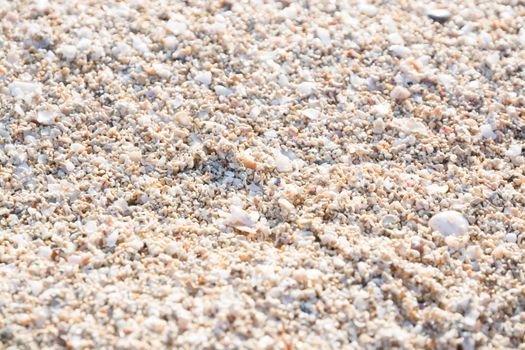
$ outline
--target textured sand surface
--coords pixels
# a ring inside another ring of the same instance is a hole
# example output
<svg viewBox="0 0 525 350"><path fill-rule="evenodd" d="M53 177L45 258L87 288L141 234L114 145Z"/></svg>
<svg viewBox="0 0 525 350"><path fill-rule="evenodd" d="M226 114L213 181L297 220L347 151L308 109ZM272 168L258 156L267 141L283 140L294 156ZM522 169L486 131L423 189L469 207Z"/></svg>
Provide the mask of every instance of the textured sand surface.
<svg viewBox="0 0 525 350"><path fill-rule="evenodd" d="M525 162L522 150L525 136L525 4L521 1L452 1L429 3L422 1L101 1L0 1L0 349L18 349L478 349L525 348Z"/></svg>

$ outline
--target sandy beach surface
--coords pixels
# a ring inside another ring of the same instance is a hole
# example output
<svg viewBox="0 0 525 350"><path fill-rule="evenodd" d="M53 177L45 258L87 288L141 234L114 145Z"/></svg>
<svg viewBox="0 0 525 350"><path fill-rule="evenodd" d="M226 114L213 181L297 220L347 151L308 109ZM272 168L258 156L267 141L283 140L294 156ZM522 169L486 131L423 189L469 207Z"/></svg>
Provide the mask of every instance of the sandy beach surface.
<svg viewBox="0 0 525 350"><path fill-rule="evenodd" d="M450 1L247 1L0 0L0 349L525 349L525 4L522 0Z"/></svg>

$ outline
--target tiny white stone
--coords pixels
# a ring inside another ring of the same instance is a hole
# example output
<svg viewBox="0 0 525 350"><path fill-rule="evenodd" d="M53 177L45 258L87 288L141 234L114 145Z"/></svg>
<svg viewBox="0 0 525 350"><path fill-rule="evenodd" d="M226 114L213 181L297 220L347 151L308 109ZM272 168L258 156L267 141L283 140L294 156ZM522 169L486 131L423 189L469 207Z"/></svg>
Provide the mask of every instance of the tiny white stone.
<svg viewBox="0 0 525 350"><path fill-rule="evenodd" d="M224 86L220 85L216 85L215 88L215 93L220 96L228 96L232 94L233 92L233 91L229 89Z"/></svg>
<svg viewBox="0 0 525 350"><path fill-rule="evenodd" d="M163 64L155 63L157 64L153 64L152 68L158 76L162 78L167 79L171 76L171 72L168 66L167 66Z"/></svg>
<svg viewBox="0 0 525 350"><path fill-rule="evenodd" d="M358 9L360 12L370 17L376 16L379 11L380 10L376 7L372 5L365 3L361 3L360 5L359 3Z"/></svg>
<svg viewBox="0 0 525 350"><path fill-rule="evenodd" d="M80 264L82 261L82 257L78 255L74 254L74 255L69 256L67 260L68 263L74 265L80 265Z"/></svg>
<svg viewBox="0 0 525 350"><path fill-rule="evenodd" d="M318 28L317 31L317 35L319 39L320 39L324 46L329 46L331 42L330 35L329 31L327 29L323 28Z"/></svg>
<svg viewBox="0 0 525 350"><path fill-rule="evenodd" d="M448 187L447 185L443 185L441 186L436 184L432 184L425 187L425 188L428 194L442 194L447 192L448 191Z"/></svg>
<svg viewBox="0 0 525 350"><path fill-rule="evenodd" d="M112 232L106 239L106 243L108 247L112 247L116 246L116 243L118 239L118 233L116 232Z"/></svg>
<svg viewBox="0 0 525 350"><path fill-rule="evenodd" d="M371 110L371 113L380 117L384 117L391 113L391 108L389 104L387 103L382 103L380 104L374 105Z"/></svg>
<svg viewBox="0 0 525 350"><path fill-rule="evenodd" d="M506 234L505 238L507 242L512 243L516 243L517 241L517 235L514 233L509 233L507 234Z"/></svg>
<svg viewBox="0 0 525 350"><path fill-rule="evenodd" d="M404 45L404 40L400 34L398 33L394 33L387 35L386 39L393 45Z"/></svg>
<svg viewBox="0 0 525 350"><path fill-rule="evenodd" d="M70 147L73 152L78 153L83 152L85 148L82 144L78 143L72 143Z"/></svg>
<svg viewBox="0 0 525 350"><path fill-rule="evenodd" d="M71 45L62 45L60 48L60 52L66 60L71 61L75 58L77 53L77 49L75 46Z"/></svg>
<svg viewBox="0 0 525 350"><path fill-rule="evenodd" d="M212 80L212 73L208 71L204 71L199 73L195 76L195 81L196 81L207 86L211 84Z"/></svg>
<svg viewBox="0 0 525 350"><path fill-rule="evenodd" d="M38 255L45 258L51 258L52 252L52 251L49 247L45 246L43 246L38 249Z"/></svg>
<svg viewBox="0 0 525 350"><path fill-rule="evenodd" d="M479 245L471 245L466 249L465 254L470 260L478 260L481 258L482 252L482 251Z"/></svg>
<svg viewBox="0 0 525 350"><path fill-rule="evenodd" d="M166 27L170 32L176 35L181 33L185 31L187 29L187 25L184 23L180 21L171 20L167 22Z"/></svg>
<svg viewBox="0 0 525 350"><path fill-rule="evenodd" d="M409 95L411 95L409 90L401 86L396 86L392 91L390 95L392 99L393 99L397 102L401 102L405 100L411 96Z"/></svg>
<svg viewBox="0 0 525 350"><path fill-rule="evenodd" d="M291 172L293 169L291 159L279 152L277 152L275 156L275 163L277 171L282 172Z"/></svg>
<svg viewBox="0 0 525 350"><path fill-rule="evenodd" d="M133 36L132 39L132 44L133 48L139 52L139 53L144 54L149 52L149 49L147 43L137 36Z"/></svg>
<svg viewBox="0 0 525 350"><path fill-rule="evenodd" d="M88 220L90 221L86 221L85 226L84 224L85 229L88 234L92 234L96 232L97 230L97 222L94 220Z"/></svg>
<svg viewBox="0 0 525 350"><path fill-rule="evenodd" d="M255 223L247 212L243 210L240 206L236 205L232 205L230 208L230 216L228 220L229 225L236 226L243 226L252 227L256 224Z"/></svg>
<svg viewBox="0 0 525 350"><path fill-rule="evenodd" d="M379 134L383 132L385 128L385 124L382 118L377 118L373 123L373 131L374 133Z"/></svg>
<svg viewBox="0 0 525 350"><path fill-rule="evenodd" d="M36 119L38 123L45 125L49 125L53 124L55 120L56 114L54 111L44 110L42 110L37 112L37 117Z"/></svg>
<svg viewBox="0 0 525 350"><path fill-rule="evenodd" d="M448 74L438 74L437 77L438 80L441 85L447 90L449 90L455 85L456 81L454 77Z"/></svg>
<svg viewBox="0 0 525 350"><path fill-rule="evenodd" d="M174 36L168 36L164 38L162 42L163 46L166 50L174 50L177 46L177 38Z"/></svg>
<svg viewBox="0 0 525 350"><path fill-rule="evenodd" d="M42 94L42 84L38 83L23 81L15 81L9 84L9 89L12 97L22 97L27 103L34 96Z"/></svg>
<svg viewBox="0 0 525 350"><path fill-rule="evenodd" d="M428 129L426 125L421 121L415 118L396 118L392 120L392 125L397 128L407 133L425 133Z"/></svg>
<svg viewBox="0 0 525 350"><path fill-rule="evenodd" d="M435 214L429 221L429 226L434 230L440 232L443 236L456 235L462 235L467 233L469 224L466 218L460 213L456 211L450 210Z"/></svg>
<svg viewBox="0 0 525 350"><path fill-rule="evenodd" d="M410 53L410 49L405 46L401 45L394 45L390 46L390 50L391 50L394 56L399 57L401 58L406 56Z"/></svg>
<svg viewBox="0 0 525 350"><path fill-rule="evenodd" d="M479 127L481 135L485 138L495 139L497 136L494 132L492 126L489 124L485 124Z"/></svg>
<svg viewBox="0 0 525 350"><path fill-rule="evenodd" d="M316 119L319 117L320 113L318 110L310 108L303 110L302 113L305 116L310 119Z"/></svg>
<svg viewBox="0 0 525 350"><path fill-rule="evenodd" d="M140 150L136 149L132 150L133 151L128 152L128 156L131 161L135 162L139 162L142 158L142 154Z"/></svg>
<svg viewBox="0 0 525 350"><path fill-rule="evenodd" d="M315 83L313 82L304 82L297 85L297 92L304 97L311 95L314 92L315 88Z"/></svg>
<svg viewBox="0 0 525 350"><path fill-rule="evenodd" d="M41 294L41 291L42 293L44 287L42 282L40 281L34 280L36 281L31 281L30 280L29 285L31 289L31 293L36 296Z"/></svg>
<svg viewBox="0 0 525 350"><path fill-rule="evenodd" d="M522 145L520 144L512 144L509 148L505 153L507 156L513 158L513 157L517 157L521 154L522 150Z"/></svg>
<svg viewBox="0 0 525 350"><path fill-rule="evenodd" d="M433 8L435 9L429 9L427 12L427 16L435 21L439 22L440 23L444 23L451 18L451 12L445 9L437 9Z"/></svg>
<svg viewBox="0 0 525 350"><path fill-rule="evenodd" d="M75 169L75 165L69 160L66 160L64 163L65 169L69 172L73 171Z"/></svg>
<svg viewBox="0 0 525 350"><path fill-rule="evenodd" d="M278 203L281 209L287 212L291 212L295 209L294 205L284 198L280 198L278 201Z"/></svg>

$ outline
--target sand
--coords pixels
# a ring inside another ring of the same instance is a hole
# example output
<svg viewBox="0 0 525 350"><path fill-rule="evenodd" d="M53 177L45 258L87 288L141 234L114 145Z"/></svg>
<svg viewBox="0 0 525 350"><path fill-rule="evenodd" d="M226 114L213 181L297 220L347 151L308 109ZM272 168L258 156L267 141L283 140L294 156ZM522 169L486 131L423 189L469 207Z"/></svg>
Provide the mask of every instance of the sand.
<svg viewBox="0 0 525 350"><path fill-rule="evenodd" d="M0 5L0 349L482 349L525 348L525 157L525 4L520 1L471 1L432 3L416 1L4 1Z"/></svg>

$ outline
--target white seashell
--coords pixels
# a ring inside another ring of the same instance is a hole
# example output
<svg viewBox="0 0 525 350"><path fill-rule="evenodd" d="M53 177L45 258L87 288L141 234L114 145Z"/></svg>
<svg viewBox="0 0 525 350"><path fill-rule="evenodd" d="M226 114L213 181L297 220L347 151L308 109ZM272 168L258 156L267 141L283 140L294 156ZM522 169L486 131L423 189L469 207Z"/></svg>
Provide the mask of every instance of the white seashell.
<svg viewBox="0 0 525 350"><path fill-rule="evenodd" d="M440 232L443 236L456 235L462 235L467 233L469 224L466 218L460 213L456 211L449 210L437 214L432 217L429 221L429 226L434 230Z"/></svg>

